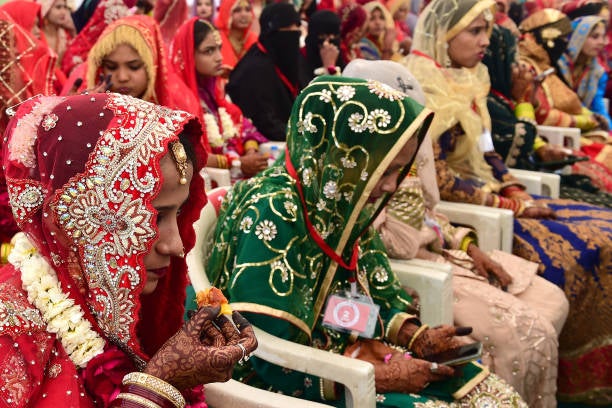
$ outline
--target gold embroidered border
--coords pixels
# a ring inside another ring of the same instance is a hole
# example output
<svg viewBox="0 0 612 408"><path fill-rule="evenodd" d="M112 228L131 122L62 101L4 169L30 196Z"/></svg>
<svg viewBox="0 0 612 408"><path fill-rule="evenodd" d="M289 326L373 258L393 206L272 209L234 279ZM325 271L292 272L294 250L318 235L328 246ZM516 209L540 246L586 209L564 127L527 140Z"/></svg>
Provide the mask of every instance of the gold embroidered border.
<svg viewBox="0 0 612 408"><path fill-rule="evenodd" d="M495 4L495 2L491 0L483 0L476 3L456 24L447 31L445 38L446 42L447 42L457 35L457 34L469 25L483 12L487 9L492 9ZM489 22L490 26L488 30L488 34L491 34L494 22Z"/></svg>
<svg viewBox="0 0 612 408"><path fill-rule="evenodd" d="M285 320L297 327L308 335L309 339L311 338L311 330L305 322L294 315L285 311L277 309L267 306L255 303L245 302L230 303L233 310L240 312L250 312L267 315Z"/></svg>
<svg viewBox="0 0 612 408"><path fill-rule="evenodd" d="M391 162L397 155L413 135L415 135L424 122L433 112L427 108L424 108L403 133L390 151L381 161L366 185L362 194L349 218L346 222L346 225L354 225L376 184ZM331 264L322 282L313 310L314 316L319 316L325 302L337 268L337 264L331 260ZM342 254L352 231L352 228L346 228L339 240L337 246L334 250L338 253ZM312 328L316 323L318 319L314 319Z"/></svg>
<svg viewBox="0 0 612 408"><path fill-rule="evenodd" d="M469 381L463 386L452 394L454 399L458 400L464 397L475 387L488 377L490 373L488 368L476 362L471 363L482 369L482 371Z"/></svg>

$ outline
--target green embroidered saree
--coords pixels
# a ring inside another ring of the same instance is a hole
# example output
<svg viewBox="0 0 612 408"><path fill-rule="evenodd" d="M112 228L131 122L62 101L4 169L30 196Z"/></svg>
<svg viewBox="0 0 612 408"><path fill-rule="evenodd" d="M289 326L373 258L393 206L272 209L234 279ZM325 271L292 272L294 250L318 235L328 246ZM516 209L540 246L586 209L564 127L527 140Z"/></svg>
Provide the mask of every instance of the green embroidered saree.
<svg viewBox="0 0 612 408"><path fill-rule="evenodd" d="M322 326L322 316L328 295L349 288L348 279L356 275L358 291L370 296L380 307L374 338L393 342L393 335L407 318L412 318L410 299L391 271L383 245L370 223L390 197L385 195L373 203L368 203L370 194L400 150L414 137L420 143L431 121L431 113L402 93L378 82L338 77L321 77L313 81L298 97L294 105L287 132L287 152L271 167L254 178L237 183L222 204L214 246L207 269L210 281L226 293L234 309L239 311L256 326L284 339L339 353L343 352L349 341L349 335ZM333 388L318 378L278 367L253 357L249 365L236 374L245 382L315 401L333 399ZM405 407L416 401L427 402L428 398L406 394L394 394ZM407 172L409 165L399 171L398 184ZM348 269L355 255L357 273ZM487 369L475 368L472 374L481 375Z"/></svg>

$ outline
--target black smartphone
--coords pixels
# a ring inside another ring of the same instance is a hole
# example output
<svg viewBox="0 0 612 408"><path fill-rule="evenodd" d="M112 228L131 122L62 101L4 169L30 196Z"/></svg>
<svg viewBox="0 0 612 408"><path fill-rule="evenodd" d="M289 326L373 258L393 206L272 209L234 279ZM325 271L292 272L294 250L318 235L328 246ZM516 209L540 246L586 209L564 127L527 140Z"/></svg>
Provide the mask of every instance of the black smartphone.
<svg viewBox="0 0 612 408"><path fill-rule="evenodd" d="M440 353L426 356L422 359L440 364L452 366L464 364L476 360L480 358L482 354L482 342L475 342L456 348L447 350Z"/></svg>
<svg viewBox="0 0 612 408"><path fill-rule="evenodd" d="M567 165L571 165L577 162L588 161L590 157L584 156L578 156L570 155L565 158L567 159L552 161L546 161L548 162L541 161L537 161L537 165L541 167L547 168L551 167L555 168L560 167Z"/></svg>

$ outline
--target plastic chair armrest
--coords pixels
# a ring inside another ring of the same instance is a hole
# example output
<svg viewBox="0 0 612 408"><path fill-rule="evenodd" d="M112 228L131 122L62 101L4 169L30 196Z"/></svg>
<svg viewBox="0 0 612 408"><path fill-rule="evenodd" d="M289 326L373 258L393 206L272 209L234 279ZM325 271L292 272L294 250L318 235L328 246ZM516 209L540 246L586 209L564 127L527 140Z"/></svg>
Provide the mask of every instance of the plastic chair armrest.
<svg viewBox="0 0 612 408"><path fill-rule="evenodd" d="M447 264L415 259L410 260L390 259L391 267L403 286L407 286L417 291L419 295L420 309L420 320L425 323L431 326L436 326L442 324L453 324L453 298L451 265Z"/></svg>

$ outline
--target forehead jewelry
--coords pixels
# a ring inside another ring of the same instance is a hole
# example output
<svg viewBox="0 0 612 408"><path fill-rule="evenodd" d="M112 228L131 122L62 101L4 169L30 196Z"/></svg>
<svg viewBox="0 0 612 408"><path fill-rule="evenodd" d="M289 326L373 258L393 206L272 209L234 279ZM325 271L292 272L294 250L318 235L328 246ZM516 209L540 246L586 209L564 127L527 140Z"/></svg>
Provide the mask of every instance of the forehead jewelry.
<svg viewBox="0 0 612 408"><path fill-rule="evenodd" d="M171 149L172 155L176 164L177 170L179 174L179 182L182 186L187 183L186 173L187 165L187 156L183 145L179 142L175 142L171 144Z"/></svg>

